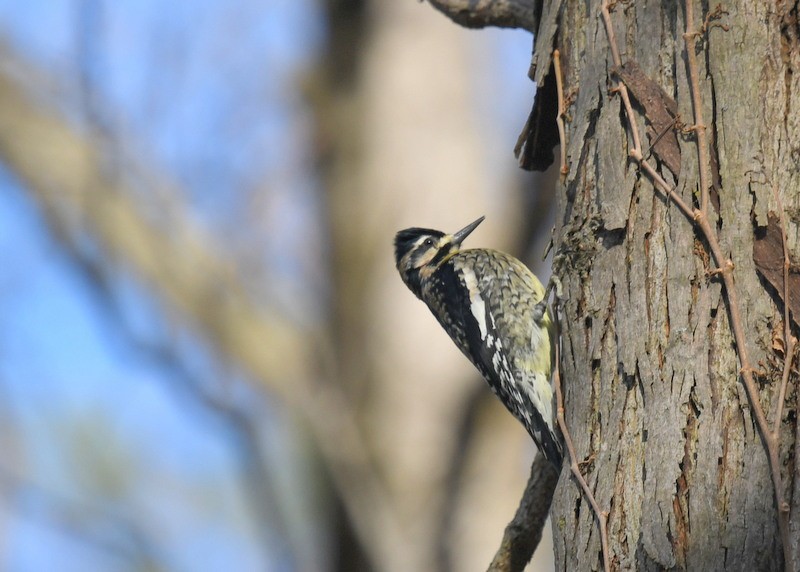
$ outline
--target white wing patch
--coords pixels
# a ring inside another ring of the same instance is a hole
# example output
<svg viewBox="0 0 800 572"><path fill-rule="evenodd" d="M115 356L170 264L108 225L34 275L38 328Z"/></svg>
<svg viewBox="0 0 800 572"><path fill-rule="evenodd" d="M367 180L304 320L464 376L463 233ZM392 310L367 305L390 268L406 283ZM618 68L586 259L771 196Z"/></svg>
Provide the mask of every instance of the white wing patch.
<svg viewBox="0 0 800 572"><path fill-rule="evenodd" d="M542 432L533 422L530 409L531 404L542 417L552 433L553 429L552 402L553 392L547 375L531 371L526 367L521 371L514 369L496 332L495 316L491 312L487 312L487 306L481 292L476 274L467 264L462 269L465 285L469 293L470 310L478 325L482 342L491 352L491 366L500 381L500 387L490 384L492 391L499 395L506 394L510 399L511 403L506 402L506 406L532 431L538 442L542 441ZM535 353L547 347L549 333L543 328L533 326L531 336L531 353Z"/></svg>
<svg viewBox="0 0 800 572"><path fill-rule="evenodd" d="M470 298L470 309L478 324L480 332L481 339L486 341L487 335L486 312L485 303L481 295L477 278L473 270L467 266L463 266L462 270L465 282Z"/></svg>

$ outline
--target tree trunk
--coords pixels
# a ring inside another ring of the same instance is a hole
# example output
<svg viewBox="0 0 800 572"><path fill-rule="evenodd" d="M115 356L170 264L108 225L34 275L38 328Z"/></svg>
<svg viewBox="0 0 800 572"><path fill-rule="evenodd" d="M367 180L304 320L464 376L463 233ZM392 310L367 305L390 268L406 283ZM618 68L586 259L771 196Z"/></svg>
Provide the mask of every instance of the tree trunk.
<svg viewBox="0 0 800 572"><path fill-rule="evenodd" d="M557 2L545 8L536 47L540 75L553 46L560 48L566 103L567 172L559 196L555 273L561 276L565 291L561 362L565 393L566 417L584 473L601 509L609 512L608 527L612 570L779 570L783 563L775 497L766 450L743 386L724 288L706 243L689 218L659 192L628 157L629 139L621 98L608 95L614 65L599 3ZM712 159L719 166L710 212L725 256L732 260L749 355L759 374L761 403L770 422L784 359L774 335L783 336L782 303L757 275L752 255L755 232L767 223L767 211L777 211L775 188L786 210L789 252L796 252L800 153L798 49L797 9L768 1L732 0L703 28L709 5L697 3L694 10L701 97ZM677 101L680 122L691 126L693 113L684 42L685 14L683 3L646 1L616 5L611 14L623 62L637 62L644 74ZM557 570L587 570L601 568L601 546L596 517L565 467L552 507ZM697 204L698 173L697 144L693 134L679 136L680 166L677 177L660 162L659 170L687 205ZM784 483L791 483L791 463L796 417L792 379L780 439ZM655 136L644 132L651 115L635 105L645 156ZM548 17L556 24L555 43L546 46Z"/></svg>

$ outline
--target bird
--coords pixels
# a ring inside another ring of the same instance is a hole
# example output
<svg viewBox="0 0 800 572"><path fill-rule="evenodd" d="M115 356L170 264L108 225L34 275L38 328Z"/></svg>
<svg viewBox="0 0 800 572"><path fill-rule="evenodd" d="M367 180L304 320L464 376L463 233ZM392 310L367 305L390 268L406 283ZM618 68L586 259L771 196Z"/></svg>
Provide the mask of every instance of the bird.
<svg viewBox="0 0 800 572"><path fill-rule="evenodd" d="M394 242L396 267L403 281L415 296L424 302L464 355L470 360L505 406L523 425L546 459L559 470L563 459L563 448L553 420L553 390L551 383L555 337L554 324L545 300L545 289L537 277L517 258L497 250L478 248L461 250L461 244L486 217L482 216L457 232L449 234L433 229L413 227L397 232Z"/></svg>

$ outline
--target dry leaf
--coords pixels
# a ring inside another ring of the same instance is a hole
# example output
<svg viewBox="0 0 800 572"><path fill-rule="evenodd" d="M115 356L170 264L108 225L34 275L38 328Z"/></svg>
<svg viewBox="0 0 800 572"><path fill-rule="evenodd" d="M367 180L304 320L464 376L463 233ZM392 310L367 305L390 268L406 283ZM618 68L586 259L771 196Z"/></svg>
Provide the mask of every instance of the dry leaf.
<svg viewBox="0 0 800 572"><path fill-rule="evenodd" d="M781 300L785 303L784 297L786 290L784 286L784 265L783 242L779 216L772 212L768 212L768 223L763 232L759 228L753 247L753 259L758 271L774 288ZM800 276L794 268L790 268L788 278L788 303L792 316L792 321L799 326L798 317L800 313Z"/></svg>
<svg viewBox="0 0 800 572"><path fill-rule="evenodd" d="M643 107L648 124L648 135L653 146L653 152L658 158L677 178L680 172L681 156L680 150L675 129L675 119L677 115L677 104L657 83L646 75L635 61L629 61L613 71L625 85L633 98Z"/></svg>

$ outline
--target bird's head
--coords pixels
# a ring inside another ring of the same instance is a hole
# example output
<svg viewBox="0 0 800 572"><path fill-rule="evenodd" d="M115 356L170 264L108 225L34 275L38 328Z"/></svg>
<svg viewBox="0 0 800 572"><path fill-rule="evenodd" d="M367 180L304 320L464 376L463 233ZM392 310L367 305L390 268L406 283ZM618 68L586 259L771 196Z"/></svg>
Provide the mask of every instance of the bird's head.
<svg viewBox="0 0 800 572"><path fill-rule="evenodd" d="M410 228L398 232L395 238L395 250L396 266L404 282L417 297L421 297L422 280L431 274L445 262L459 251L462 241L486 218L482 216L476 220L460 230L452 234L446 234L437 230L421 228Z"/></svg>

